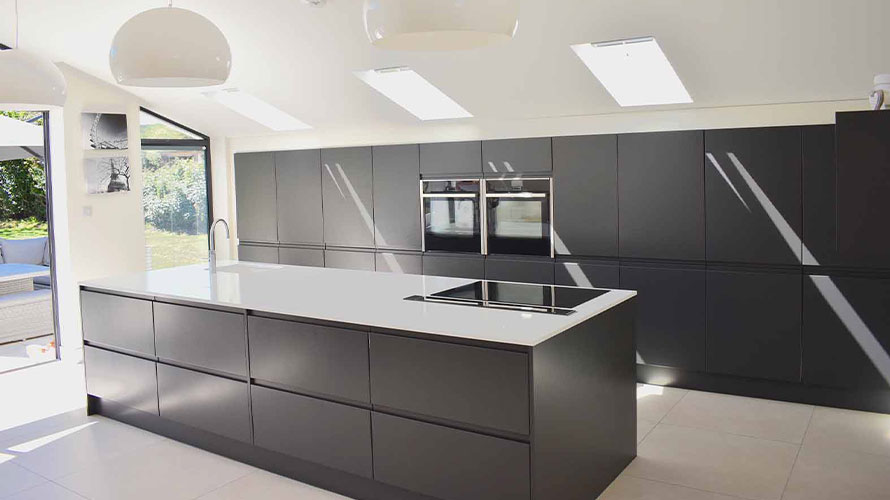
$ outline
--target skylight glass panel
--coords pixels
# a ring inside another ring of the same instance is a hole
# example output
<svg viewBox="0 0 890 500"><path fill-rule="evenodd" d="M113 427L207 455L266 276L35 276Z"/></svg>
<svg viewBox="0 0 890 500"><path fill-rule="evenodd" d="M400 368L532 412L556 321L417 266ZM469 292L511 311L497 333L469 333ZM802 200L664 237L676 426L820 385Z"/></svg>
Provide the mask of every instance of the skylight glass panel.
<svg viewBox="0 0 890 500"><path fill-rule="evenodd" d="M356 76L373 88L421 120L432 120L451 119L473 117L470 113L419 74L407 67L390 68L356 72Z"/></svg>

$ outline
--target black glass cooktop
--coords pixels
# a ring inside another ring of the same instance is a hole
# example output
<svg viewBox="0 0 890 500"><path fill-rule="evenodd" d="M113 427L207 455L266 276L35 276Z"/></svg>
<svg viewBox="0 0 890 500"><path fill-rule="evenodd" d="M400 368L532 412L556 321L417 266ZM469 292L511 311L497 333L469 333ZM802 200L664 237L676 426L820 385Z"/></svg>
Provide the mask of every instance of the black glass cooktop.
<svg viewBox="0 0 890 500"><path fill-rule="evenodd" d="M573 308L608 292L608 290L533 284L512 283L484 280L438 292L426 297L414 296L406 299L451 303L481 307L501 308L564 315L573 314Z"/></svg>

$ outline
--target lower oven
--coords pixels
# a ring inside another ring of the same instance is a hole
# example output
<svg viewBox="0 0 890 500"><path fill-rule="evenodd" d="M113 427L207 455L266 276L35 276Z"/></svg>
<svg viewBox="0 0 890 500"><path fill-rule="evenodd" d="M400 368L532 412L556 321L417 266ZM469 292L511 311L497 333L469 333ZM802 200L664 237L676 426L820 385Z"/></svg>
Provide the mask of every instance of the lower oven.
<svg viewBox="0 0 890 500"><path fill-rule="evenodd" d="M483 253L536 255L553 257L552 218L552 181L548 178L517 178L509 179L485 180L485 208L486 230L483 245Z"/></svg>
<svg viewBox="0 0 890 500"><path fill-rule="evenodd" d="M442 251L479 253L482 249L482 230L480 206L481 200L481 184L479 179L469 179L465 180L421 180L423 243L423 251Z"/></svg>

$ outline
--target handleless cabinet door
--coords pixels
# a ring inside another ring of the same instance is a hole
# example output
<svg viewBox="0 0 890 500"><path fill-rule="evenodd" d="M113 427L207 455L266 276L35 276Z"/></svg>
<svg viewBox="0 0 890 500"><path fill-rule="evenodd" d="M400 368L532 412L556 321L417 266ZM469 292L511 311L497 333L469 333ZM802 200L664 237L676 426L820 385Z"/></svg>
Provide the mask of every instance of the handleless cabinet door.
<svg viewBox="0 0 890 500"><path fill-rule="evenodd" d="M87 394L111 401L155 415L159 414L158 406L156 368L154 362L92 347L84 346L84 363Z"/></svg>
<svg viewBox="0 0 890 500"><path fill-rule="evenodd" d="M252 245L246 244L239 244L238 249L238 259L241 261L267 263L279 263L279 251L277 247L273 246Z"/></svg>
<svg viewBox="0 0 890 500"><path fill-rule="evenodd" d="M272 152L234 154L234 161L236 197L237 235L240 240L258 242L278 242L278 234L275 159Z"/></svg>
<svg viewBox="0 0 890 500"><path fill-rule="evenodd" d="M320 150L303 150L301 151L281 151L275 153L275 163L277 179L277 202L278 240L283 243L302 244L324 244L322 208L322 189L320 157Z"/></svg>
<svg viewBox="0 0 890 500"><path fill-rule="evenodd" d="M374 248L372 148L368 147L326 149L321 151L324 219L324 240L327 245Z"/></svg>
<svg viewBox="0 0 890 500"><path fill-rule="evenodd" d="M157 363L160 416L180 423L247 443L251 443L251 429L249 409L249 392L247 383Z"/></svg>
<svg viewBox="0 0 890 500"><path fill-rule="evenodd" d="M332 268L358 270L371 271L375 271L375 253L370 251L332 250L325 250L325 267Z"/></svg>
<svg viewBox="0 0 890 500"><path fill-rule="evenodd" d="M528 138L482 141L482 165L484 175L488 177L510 177L520 174L540 174L546 176L550 174L553 168L551 138Z"/></svg>
<svg viewBox="0 0 890 500"><path fill-rule="evenodd" d="M837 211L839 255L844 266L890 268L890 232L888 228L888 215L890 211L890 157L890 114L883 112L837 113L837 129L838 207Z"/></svg>
<svg viewBox="0 0 890 500"><path fill-rule="evenodd" d="M316 267L324 267L324 251L320 248L303 248L281 247L278 250L280 264Z"/></svg>
<svg viewBox="0 0 890 500"><path fill-rule="evenodd" d="M554 284L554 265L551 259L526 259L504 258L499 256L487 258L485 264L485 278L489 280L529 283Z"/></svg>
<svg viewBox="0 0 890 500"><path fill-rule="evenodd" d="M832 265L838 263L837 250L837 168L835 158L835 127L831 125L802 127L803 179L803 243L810 252L803 252L804 265Z"/></svg>
<svg viewBox="0 0 890 500"><path fill-rule="evenodd" d="M437 143L423 144L419 145L420 167L421 174L425 177L434 178L438 176L451 177L464 175L470 178L478 178L482 173L482 151L481 142L477 141L464 142Z"/></svg>
<svg viewBox="0 0 890 500"><path fill-rule="evenodd" d="M242 314L203 309L185 306L162 303L155 303L155 324L157 351L157 356L161 359L241 376L247 376L245 320Z"/></svg>
<svg viewBox="0 0 890 500"><path fill-rule="evenodd" d="M703 268L667 267L646 267L620 266L620 288L638 291L637 299L636 334L638 363L667 366L703 372L706 366L706 273Z"/></svg>
<svg viewBox="0 0 890 500"><path fill-rule="evenodd" d="M703 180L703 133L699 131L683 131L618 135L619 256L624 257L687 260L705 260L705 204Z"/></svg>
<svg viewBox="0 0 890 500"><path fill-rule="evenodd" d="M708 372L794 382L800 381L801 363L801 344L802 286L800 273L723 271L707 270L707 330Z"/></svg>
<svg viewBox="0 0 890 500"><path fill-rule="evenodd" d="M399 274L422 274L422 255L418 253L382 252L376 253L376 271L381 272L389 272Z"/></svg>
<svg viewBox="0 0 890 500"><path fill-rule="evenodd" d="M553 188L555 245L556 255L593 256L614 257L618 255L618 179L617 136L613 135L558 137L553 139Z"/></svg>
<svg viewBox="0 0 890 500"><path fill-rule="evenodd" d="M484 279L485 274L484 267L484 258L480 255L460 255L432 254L428 253L423 255L423 275L452 277L472 279Z"/></svg>
<svg viewBox="0 0 890 500"><path fill-rule="evenodd" d="M401 145L399 146L379 146L373 148L374 221L376 230L375 237L377 249L386 249L421 250L420 204L419 183L419 149L417 145Z"/></svg>
<svg viewBox="0 0 890 500"><path fill-rule="evenodd" d="M82 328L84 340L131 351L149 356L155 356L155 343L152 302L150 301L85 291L81 291Z"/></svg>
<svg viewBox="0 0 890 500"><path fill-rule="evenodd" d="M371 418L368 410L261 387L253 386L251 392L255 445L264 448L368 478L372 478Z"/></svg>
<svg viewBox="0 0 890 500"><path fill-rule="evenodd" d="M706 147L707 255L709 261L799 265L801 252L800 238L802 225L801 204L801 129L796 127L762 128L706 131L705 136Z"/></svg>
<svg viewBox="0 0 890 500"><path fill-rule="evenodd" d="M589 263L581 261L557 261L555 264L555 284L561 285L602 288L619 288L619 265L616 263Z"/></svg>

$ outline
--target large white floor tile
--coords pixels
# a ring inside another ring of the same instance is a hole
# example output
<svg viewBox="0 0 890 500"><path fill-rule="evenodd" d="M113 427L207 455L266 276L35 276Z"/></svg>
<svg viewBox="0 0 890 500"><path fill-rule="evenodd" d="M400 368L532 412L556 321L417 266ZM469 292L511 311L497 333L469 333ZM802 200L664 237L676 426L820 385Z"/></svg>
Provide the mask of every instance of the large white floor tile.
<svg viewBox="0 0 890 500"><path fill-rule="evenodd" d="M814 415L803 444L828 448L838 448L890 456L890 415L828 408L816 408Z"/></svg>
<svg viewBox="0 0 890 500"><path fill-rule="evenodd" d="M638 384L637 389L637 417L647 420L658 422L685 396L688 391L683 389L642 384Z"/></svg>
<svg viewBox="0 0 890 500"><path fill-rule="evenodd" d="M799 447L795 444L760 439L699 429L659 424L638 447L638 456L625 471L628 475L751 499L778 500L791 471Z"/></svg>
<svg viewBox="0 0 890 500"><path fill-rule="evenodd" d="M719 394L691 391L663 418L662 423L707 429L767 439L791 442L798 444L802 442L806 429L813 412L812 406Z"/></svg>
<svg viewBox="0 0 890 500"><path fill-rule="evenodd" d="M60 420L59 425L45 426L37 424L25 432L16 432L0 436L0 452L14 455L15 463L47 478L54 479L80 470L94 462L133 452L164 439L160 436L98 416L91 416L81 420Z"/></svg>
<svg viewBox="0 0 890 500"><path fill-rule="evenodd" d="M890 458L836 448L804 445L797 460L786 490L783 500L883 500L890 499Z"/></svg>
<svg viewBox="0 0 890 500"><path fill-rule="evenodd" d="M3 500L85 500L85 498L52 482L47 482L39 486L26 490L7 498L3 498Z"/></svg>
<svg viewBox="0 0 890 500"><path fill-rule="evenodd" d="M637 421L637 443L639 444L645 437L655 426L656 422L644 419L638 418Z"/></svg>
<svg viewBox="0 0 890 500"><path fill-rule="evenodd" d="M182 444L167 440L146 447L136 452L109 459L99 461L78 472L58 479L58 483L92 500L182 500L193 499L256 470L243 464Z"/></svg>
<svg viewBox="0 0 890 500"><path fill-rule="evenodd" d="M312 486L264 471L256 471L225 485L220 488L198 498L198 500L253 500L257 499L268 500L348 500L348 498L334 493L328 492Z"/></svg>
<svg viewBox="0 0 890 500"><path fill-rule="evenodd" d="M13 463L11 456L0 453L0 499L4 499L8 496L21 491L31 488L47 481L46 479L36 474Z"/></svg>
<svg viewBox="0 0 890 500"><path fill-rule="evenodd" d="M597 500L736 500L736 498L714 493L661 482L654 481L623 475L618 477Z"/></svg>

